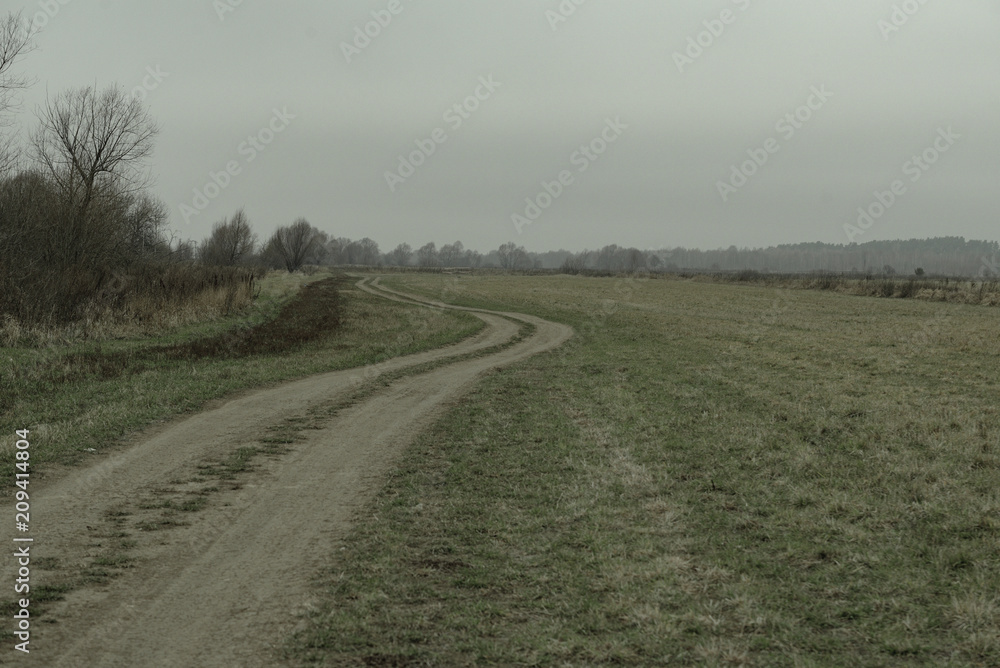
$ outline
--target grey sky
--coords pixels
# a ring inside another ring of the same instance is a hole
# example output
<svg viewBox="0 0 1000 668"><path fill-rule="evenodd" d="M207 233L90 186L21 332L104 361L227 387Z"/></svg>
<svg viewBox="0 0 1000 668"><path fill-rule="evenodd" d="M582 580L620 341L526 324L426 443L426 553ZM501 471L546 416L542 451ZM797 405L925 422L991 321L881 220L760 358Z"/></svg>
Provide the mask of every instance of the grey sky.
<svg viewBox="0 0 1000 668"><path fill-rule="evenodd" d="M462 242L485 252L511 239L533 250L594 248L609 243L642 247L760 245L806 241L848 242L844 224L856 224L859 207L879 209L876 193L903 186L882 217L850 234L855 241L951 235L997 240L1000 133L997 111L1000 48L1000 4L992 0L844 0L834 3L746 0L695 2L572 0L399 0L400 13L348 63L342 49L390 0L297 1L177 0L162 3L115 0L7 2L45 20L39 49L19 66L39 81L25 96L24 124L34 124L32 111L47 93L84 85L153 86L145 98L163 128L152 165L158 195L170 206L173 226L180 237L201 239L215 222L243 205L262 237L300 216L336 236L373 237L386 251L398 243ZM385 177L438 128L447 140L392 193ZM239 173L188 223L182 211L232 160ZM516 227L512 214L526 215L526 197L548 203L543 183L557 182L564 169L572 178L536 220ZM628 126L596 161L573 152L599 138L609 119ZM733 167L751 159L750 150L768 159L744 185L721 195L718 182L730 182ZM275 110L295 115L261 152L242 143L271 124ZM477 93L486 98L457 128L450 107ZM702 34L703 54L679 67L674 57ZM896 6L917 11L897 30L885 35ZM914 172L903 165L926 150L938 161ZM811 101L806 122L775 124ZM561 5L576 12L552 26ZM501 84L488 97L480 77ZM709 24L728 9L732 23ZM822 103L813 90L833 93Z"/></svg>

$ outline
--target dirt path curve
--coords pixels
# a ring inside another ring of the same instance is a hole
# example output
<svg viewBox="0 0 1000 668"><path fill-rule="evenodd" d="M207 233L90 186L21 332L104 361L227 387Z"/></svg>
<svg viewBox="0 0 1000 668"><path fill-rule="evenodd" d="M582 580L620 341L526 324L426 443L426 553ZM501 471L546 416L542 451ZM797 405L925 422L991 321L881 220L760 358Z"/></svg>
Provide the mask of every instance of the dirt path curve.
<svg viewBox="0 0 1000 668"><path fill-rule="evenodd" d="M0 660L26 665L89 667L243 667L276 665L270 649L281 646L311 604L312 576L331 561L348 529L354 512L370 499L397 455L486 371L556 347L572 336L572 328L529 316L472 311L489 325L482 333L459 344L382 363L377 371L386 372L475 352L509 341L519 329L509 318L533 323L537 330L529 337L496 353L458 361L394 381L388 387L338 413L319 430L311 430L282 457L264 461L239 490L218 492L206 509L191 515L189 525L143 535L136 547L136 565L100 588L87 587L71 592L49 614L58 624L34 624L30 656L4 650ZM207 456L221 456L259 438L267 427L352 391L360 374L357 369L320 375L247 395L170 425L121 453L37 487L33 493L34 557L58 557L62 567L78 568L94 550L93 527L101 524L109 509L125 507L174 479L180 479ZM389 298L431 303L420 298L386 291L367 278L358 287ZM13 559L3 559L3 582L14 582ZM13 532L6 528L2 538L12 545Z"/></svg>

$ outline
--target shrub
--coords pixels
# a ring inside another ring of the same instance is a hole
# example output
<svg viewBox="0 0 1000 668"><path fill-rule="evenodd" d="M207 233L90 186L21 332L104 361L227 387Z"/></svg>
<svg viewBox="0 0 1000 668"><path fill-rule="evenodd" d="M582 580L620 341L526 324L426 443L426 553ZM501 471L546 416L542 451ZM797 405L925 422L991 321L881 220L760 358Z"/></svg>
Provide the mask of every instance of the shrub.
<svg viewBox="0 0 1000 668"><path fill-rule="evenodd" d="M898 298L910 298L915 296L918 291L916 281L912 280L901 283Z"/></svg>
<svg viewBox="0 0 1000 668"><path fill-rule="evenodd" d="M207 267L192 263L178 264L138 265L124 269L74 267L62 272L37 272L17 280L9 276L0 276L0 311L8 340L15 330L25 333L38 328L68 328L84 336L116 335L126 331L154 330L163 326L174 326L217 315L227 315L249 305L257 292L255 282L260 276L260 270L230 267Z"/></svg>

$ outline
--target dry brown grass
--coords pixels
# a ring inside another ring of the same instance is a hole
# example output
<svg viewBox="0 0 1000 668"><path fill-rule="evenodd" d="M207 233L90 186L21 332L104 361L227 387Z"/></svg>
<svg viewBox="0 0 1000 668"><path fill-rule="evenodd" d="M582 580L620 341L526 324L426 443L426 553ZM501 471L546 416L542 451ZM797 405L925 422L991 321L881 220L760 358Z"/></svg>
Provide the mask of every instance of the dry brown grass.
<svg viewBox="0 0 1000 668"><path fill-rule="evenodd" d="M192 263L156 266L144 265L125 271L76 269L60 275L52 275L15 285L12 280L0 285L0 345L11 347L22 345L38 345L67 340L123 338L151 334L193 323L230 315L245 309L259 290L260 270L229 267L207 267Z"/></svg>

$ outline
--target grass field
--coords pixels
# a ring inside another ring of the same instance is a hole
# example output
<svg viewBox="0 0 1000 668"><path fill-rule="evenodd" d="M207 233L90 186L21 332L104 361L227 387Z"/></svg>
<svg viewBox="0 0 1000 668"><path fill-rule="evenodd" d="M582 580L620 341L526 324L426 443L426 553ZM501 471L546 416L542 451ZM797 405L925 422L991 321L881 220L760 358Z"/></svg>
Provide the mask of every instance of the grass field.
<svg viewBox="0 0 1000 668"><path fill-rule="evenodd" d="M1000 362L995 308L682 281L564 277L460 277L416 275L387 279L387 285L464 305L530 313L573 325L579 335L563 348L493 374L413 446L320 583L327 601L288 648L291 659L312 665L515 665L1000 666L1000 422L997 386Z"/></svg>

